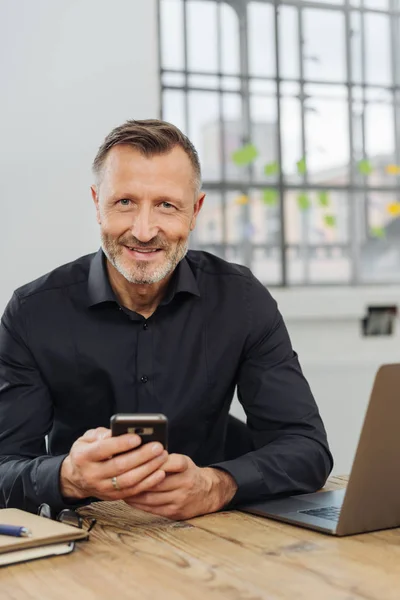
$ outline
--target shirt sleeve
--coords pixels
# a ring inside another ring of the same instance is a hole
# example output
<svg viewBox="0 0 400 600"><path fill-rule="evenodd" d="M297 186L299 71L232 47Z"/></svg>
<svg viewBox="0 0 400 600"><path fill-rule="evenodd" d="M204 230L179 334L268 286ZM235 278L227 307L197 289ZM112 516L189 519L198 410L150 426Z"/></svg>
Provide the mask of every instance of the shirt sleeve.
<svg viewBox="0 0 400 600"><path fill-rule="evenodd" d="M282 495L314 492L323 486L333 466L333 460L328 445L326 433L315 401L309 386L302 372L297 355L293 350L285 324L275 302L268 291L253 275L248 283L246 302L247 311L243 311L243 318L247 318L248 333L237 378L238 397L246 413L248 427L251 434L254 450L233 460L221 462L210 466L221 469L231 474L239 486L229 507Z"/></svg>
<svg viewBox="0 0 400 600"><path fill-rule="evenodd" d="M0 506L19 508L35 513L41 503L46 502L56 510L71 506L64 501L60 493L59 474L62 462L66 455L58 456L47 456L45 437L53 426L53 405L49 389L43 380L27 343L23 311L19 298L15 293L6 308L0 324Z"/></svg>

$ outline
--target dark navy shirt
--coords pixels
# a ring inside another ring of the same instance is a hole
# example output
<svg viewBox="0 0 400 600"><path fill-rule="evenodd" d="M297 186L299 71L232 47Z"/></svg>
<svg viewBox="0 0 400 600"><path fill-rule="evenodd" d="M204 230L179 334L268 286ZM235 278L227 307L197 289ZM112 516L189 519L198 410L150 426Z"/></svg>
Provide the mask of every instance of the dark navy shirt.
<svg viewBox="0 0 400 600"><path fill-rule="evenodd" d="M35 511L43 501L60 510L67 505L60 493L59 474L61 464L75 440L87 430L98 426L109 427L109 417L115 413L157 412L166 414L169 421L169 451L188 455L200 466L214 466L230 473L239 485L231 506L280 494L315 491L323 485L332 467L325 431L309 386L303 375L276 303L267 290L245 267L232 264L205 252L190 251L177 267L162 302L148 319L120 305L109 283L104 253L100 250L61 267L16 291L5 310L0 327L0 505ZM228 413L236 386L245 412L254 450L233 460L225 460L224 450Z"/></svg>

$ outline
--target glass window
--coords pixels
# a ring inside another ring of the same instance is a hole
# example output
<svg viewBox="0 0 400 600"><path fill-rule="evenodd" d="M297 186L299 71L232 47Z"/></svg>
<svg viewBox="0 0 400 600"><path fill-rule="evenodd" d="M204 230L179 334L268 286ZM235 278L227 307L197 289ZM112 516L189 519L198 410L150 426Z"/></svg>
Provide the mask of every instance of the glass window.
<svg viewBox="0 0 400 600"><path fill-rule="evenodd" d="M390 85L392 74L392 65L390 49L390 44L389 17L387 16L374 13L365 13L365 41L366 64L366 83L373 84Z"/></svg>
<svg viewBox="0 0 400 600"><path fill-rule="evenodd" d="M187 10L187 32L188 54L188 69L194 71L217 72L218 68L217 5L215 2L206 2L199 0L189 0L186 2Z"/></svg>
<svg viewBox="0 0 400 600"><path fill-rule="evenodd" d="M219 128L220 119L219 100L218 93L213 92L193 91L188 92L189 118L189 128L188 135L198 151L202 167L203 177L204 181L214 181L220 179L221 175L221 170Z"/></svg>
<svg viewBox="0 0 400 600"><path fill-rule="evenodd" d="M271 4L263 2L250 2L248 6L248 30L252 34L248 35L249 57L249 70L250 74L258 76L271 77L275 75L276 71L275 65L274 20L274 10Z"/></svg>
<svg viewBox="0 0 400 600"><path fill-rule="evenodd" d="M297 78L299 75L299 46L298 9L294 7L282 5L279 10L279 51L280 69L281 77L286 78Z"/></svg>
<svg viewBox="0 0 400 600"><path fill-rule="evenodd" d="M334 11L314 9L306 9L303 11L304 17L304 49L303 53L304 69L305 79L325 81L344 81L346 77L345 58L345 27L344 14L338 11Z"/></svg>
<svg viewBox="0 0 400 600"><path fill-rule="evenodd" d="M160 7L161 39L161 51L164 69L184 69L184 31L183 4L182 0L163 0Z"/></svg>
<svg viewBox="0 0 400 600"><path fill-rule="evenodd" d="M239 21L238 16L234 8L225 3L219 4L220 14L219 22L221 26L221 50L222 54L221 59L221 71L224 73L236 75L240 73L240 60L239 45L240 41L239 34Z"/></svg>
<svg viewBox="0 0 400 600"><path fill-rule="evenodd" d="M159 0L160 10L162 113L164 118L180 127L195 144L201 160L206 201L191 240L191 246L207 250L232 261L248 265L262 282L272 285L301 285L400 282L400 164L400 16L388 11L400 11L400 0L350 0L350 41L347 49L345 34L345 15L349 5L341 0L317 0L313 3L299 0L188 0ZM185 38L188 62L185 66ZM184 4L188 18L184 23Z"/></svg>
<svg viewBox="0 0 400 600"><path fill-rule="evenodd" d="M349 158L348 109L346 88L338 86L326 86L310 85L305 88L307 99L305 104L306 157L309 180L323 185L342 185L348 183L349 169Z"/></svg>

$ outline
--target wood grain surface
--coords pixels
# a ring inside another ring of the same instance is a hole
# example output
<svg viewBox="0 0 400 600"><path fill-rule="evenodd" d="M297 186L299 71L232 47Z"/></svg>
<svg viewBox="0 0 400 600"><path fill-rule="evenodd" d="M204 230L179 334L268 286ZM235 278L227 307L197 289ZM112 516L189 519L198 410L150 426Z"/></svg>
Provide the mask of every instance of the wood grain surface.
<svg viewBox="0 0 400 600"><path fill-rule="evenodd" d="M6 567L0 570L0 599L15 600L39 599L44 600L154 599L211 600L215 599L238 600L307 600L400 600L400 529L342 538L338 538L236 511L227 511L196 518L186 522L175 522L132 509L122 502L102 502L80 509L86 518L96 517L97 521L88 542L80 542L73 554ZM325 489L336 489L345 486L346 478L332 477Z"/></svg>

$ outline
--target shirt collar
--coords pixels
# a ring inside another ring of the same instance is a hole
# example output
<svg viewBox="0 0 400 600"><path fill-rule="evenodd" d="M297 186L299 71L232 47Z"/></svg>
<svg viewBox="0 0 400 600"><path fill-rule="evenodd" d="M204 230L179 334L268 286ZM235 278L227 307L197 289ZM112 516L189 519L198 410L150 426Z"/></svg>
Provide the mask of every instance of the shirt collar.
<svg viewBox="0 0 400 600"><path fill-rule="evenodd" d="M88 283L88 306L93 306L105 302L118 302L118 301L109 281L106 265L106 257L101 247L92 259L89 270ZM182 292L186 292L199 297L200 293L195 276L188 262L186 257L180 261L175 270L166 294L161 303L162 305L167 304L172 300L175 295Z"/></svg>

